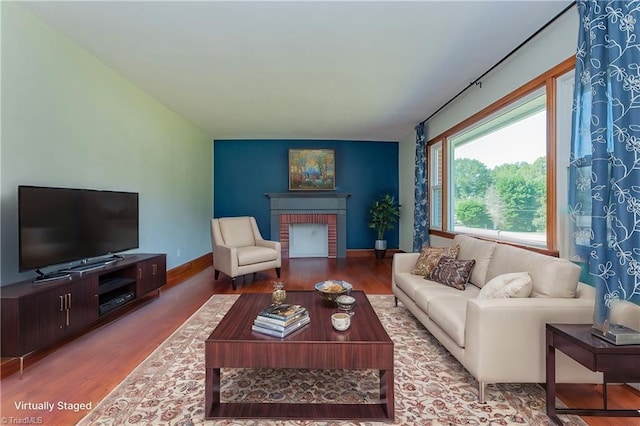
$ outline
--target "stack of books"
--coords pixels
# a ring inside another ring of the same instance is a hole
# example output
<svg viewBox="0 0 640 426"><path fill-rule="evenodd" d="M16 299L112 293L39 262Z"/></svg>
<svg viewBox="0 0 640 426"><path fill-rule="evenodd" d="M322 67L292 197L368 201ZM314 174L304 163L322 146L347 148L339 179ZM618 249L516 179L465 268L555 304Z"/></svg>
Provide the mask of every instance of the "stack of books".
<svg viewBox="0 0 640 426"><path fill-rule="evenodd" d="M290 334L304 326L310 322L310 318L307 309L300 305L284 304L279 305L272 305L260 312L255 319L252 326L252 330L259 333L281 338Z"/></svg>

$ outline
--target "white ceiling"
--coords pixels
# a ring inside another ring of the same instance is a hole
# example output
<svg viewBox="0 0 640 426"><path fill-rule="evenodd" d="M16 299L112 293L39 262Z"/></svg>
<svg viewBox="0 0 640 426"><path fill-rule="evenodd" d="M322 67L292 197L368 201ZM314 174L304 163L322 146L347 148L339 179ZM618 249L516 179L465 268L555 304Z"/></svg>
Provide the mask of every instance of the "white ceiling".
<svg viewBox="0 0 640 426"><path fill-rule="evenodd" d="M202 1L36 2L22 3L26 9L45 21L137 86L215 139L324 139L396 141L409 134L414 127L493 65L572 2L566 1L415 1L404 2L356 1L293 2Z"/></svg>

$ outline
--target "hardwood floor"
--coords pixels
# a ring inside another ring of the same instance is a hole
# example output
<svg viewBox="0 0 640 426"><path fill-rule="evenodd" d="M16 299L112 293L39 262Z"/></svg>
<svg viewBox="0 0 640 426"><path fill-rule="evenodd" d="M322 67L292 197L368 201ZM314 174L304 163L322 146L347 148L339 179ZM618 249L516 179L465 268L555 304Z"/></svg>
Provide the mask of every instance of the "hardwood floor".
<svg viewBox="0 0 640 426"><path fill-rule="evenodd" d="M0 384L2 397L1 416L8 419L40 418L44 425L71 425L80 420L88 411L72 405L63 410L58 403L79 404L91 403L93 407L114 388L141 362L214 294L230 294L248 292L270 292L276 277L273 271L258 273L254 281L251 275L238 279L238 290L233 292L229 278L221 276L219 282L214 280L212 266L179 284L163 289L159 297L149 297L118 319L102 325L60 346L37 352L26 359L24 377L20 378L16 372L17 360L3 360L1 365L3 372ZM356 288L371 294L390 294L391 258L380 260L372 258L359 257L343 259L293 259L284 261L281 279L290 290L311 289L314 283L328 278L344 280L353 283ZM601 386L587 385L559 385L558 395L570 406L598 406L601 402ZM610 408L640 408L640 392L628 386L608 386ZM592 426L640 425L640 419L583 417ZM19 403L54 403L53 412L22 409L15 406Z"/></svg>

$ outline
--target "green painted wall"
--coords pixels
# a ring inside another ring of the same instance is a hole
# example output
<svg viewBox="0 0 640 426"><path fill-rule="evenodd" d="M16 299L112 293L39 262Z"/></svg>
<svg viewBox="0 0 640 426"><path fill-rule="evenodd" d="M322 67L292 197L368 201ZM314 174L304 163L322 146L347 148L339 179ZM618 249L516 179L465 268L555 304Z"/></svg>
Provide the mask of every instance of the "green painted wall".
<svg viewBox="0 0 640 426"><path fill-rule="evenodd" d="M1 2L2 42L0 176L1 201L0 264L2 285L33 277L33 273L18 273L17 186L21 184L133 191L140 193L140 252L167 252L169 269L211 251L209 224L212 214L213 174L211 138L39 20L14 3Z"/></svg>

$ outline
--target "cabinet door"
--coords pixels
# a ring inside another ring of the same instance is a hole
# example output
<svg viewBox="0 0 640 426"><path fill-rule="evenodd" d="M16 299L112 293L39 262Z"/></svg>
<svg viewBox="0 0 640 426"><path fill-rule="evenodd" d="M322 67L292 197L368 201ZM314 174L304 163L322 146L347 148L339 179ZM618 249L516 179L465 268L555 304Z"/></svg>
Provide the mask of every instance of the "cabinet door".
<svg viewBox="0 0 640 426"><path fill-rule="evenodd" d="M89 278L56 288L50 291L41 292L25 297L21 300L20 313L21 318L20 325L20 335L22 339L21 354L27 353L63 337L67 334L80 330L99 318L98 316L97 276Z"/></svg>
<svg viewBox="0 0 640 426"><path fill-rule="evenodd" d="M84 328L88 325L97 320L99 311L98 306L98 276L96 275L74 283L68 288L69 300L68 310L69 320L67 326L67 332L73 332Z"/></svg>
<svg viewBox="0 0 640 426"><path fill-rule="evenodd" d="M138 262L137 296L141 297L148 293L157 289L166 283L166 257L162 255L144 261Z"/></svg>
<svg viewBox="0 0 640 426"><path fill-rule="evenodd" d="M154 259L152 263L156 265L155 270L153 270L153 277L155 289L159 288L166 284L166 255L161 255Z"/></svg>
<svg viewBox="0 0 640 426"><path fill-rule="evenodd" d="M153 277L153 263L150 259L146 261L138 262L137 267L138 274L137 278L136 289L136 297L142 297L148 293L154 290Z"/></svg>
<svg viewBox="0 0 640 426"><path fill-rule="evenodd" d="M21 319L19 333L22 339L21 350L21 355L43 346L56 340L64 336L66 328L65 296L67 293L67 287L65 286L50 291L42 292L25 297L21 300L20 315Z"/></svg>

